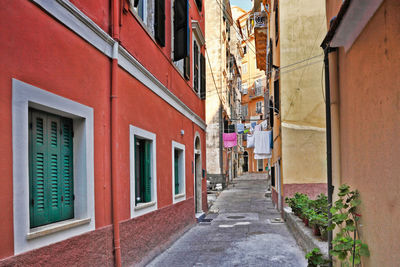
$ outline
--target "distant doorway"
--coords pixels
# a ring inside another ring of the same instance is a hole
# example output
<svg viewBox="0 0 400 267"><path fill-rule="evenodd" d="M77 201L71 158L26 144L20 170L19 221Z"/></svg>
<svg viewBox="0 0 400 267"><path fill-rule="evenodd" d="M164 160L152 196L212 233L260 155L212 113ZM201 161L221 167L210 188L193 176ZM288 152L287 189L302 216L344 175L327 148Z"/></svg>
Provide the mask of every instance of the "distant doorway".
<svg viewBox="0 0 400 267"><path fill-rule="evenodd" d="M201 160L201 147L200 140L199 136L196 136L195 139L194 160L194 188L195 208L195 212L198 213L204 212L202 210L202 170L201 165L202 167Z"/></svg>
<svg viewBox="0 0 400 267"><path fill-rule="evenodd" d="M246 150L243 155L244 161L243 168L243 172L248 172L248 153Z"/></svg>

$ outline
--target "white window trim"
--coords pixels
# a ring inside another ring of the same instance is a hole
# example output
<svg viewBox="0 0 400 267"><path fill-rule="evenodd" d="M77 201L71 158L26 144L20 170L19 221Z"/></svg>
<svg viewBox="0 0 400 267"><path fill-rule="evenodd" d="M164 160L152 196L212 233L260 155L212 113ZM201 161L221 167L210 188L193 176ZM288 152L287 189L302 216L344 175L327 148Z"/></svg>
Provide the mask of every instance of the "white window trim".
<svg viewBox="0 0 400 267"><path fill-rule="evenodd" d="M201 51L201 46L199 41L194 33L192 35L192 68L193 72L192 79L192 88L195 94L196 94L199 96L200 96L201 86L201 68L200 64L201 60L200 61ZM195 41L198 48L198 63L197 61L198 67L198 91L196 92L194 88L194 75L195 67L194 69L195 64L194 59L194 51Z"/></svg>
<svg viewBox="0 0 400 267"><path fill-rule="evenodd" d="M93 112L92 108L12 78L12 120L13 162L13 189L14 253L18 254L55 243L87 232L95 229L94 180L94 146ZM53 223L32 229L30 228L29 191L29 151L28 147L29 139L28 111L30 107L73 119L74 135L74 193L76 197L74 204L74 219Z"/></svg>
<svg viewBox="0 0 400 267"><path fill-rule="evenodd" d="M185 158L185 145L179 143L172 140L172 192L173 204L186 200L186 177ZM182 162L178 162L183 167L179 168L179 170L181 179L180 184L181 186L182 184L182 190L179 194L175 194L175 178L176 180L175 173L174 168L175 168L174 164L175 154L175 149L178 149L182 151Z"/></svg>
<svg viewBox="0 0 400 267"><path fill-rule="evenodd" d="M156 158L156 134L150 132L140 128L130 125L130 200L131 218L134 218L156 210L158 209L157 196L157 189ZM135 141L135 136L146 139L152 141L151 152L151 189L152 189L151 194L152 199L151 202L140 204L135 206L135 200L136 198L135 191Z"/></svg>

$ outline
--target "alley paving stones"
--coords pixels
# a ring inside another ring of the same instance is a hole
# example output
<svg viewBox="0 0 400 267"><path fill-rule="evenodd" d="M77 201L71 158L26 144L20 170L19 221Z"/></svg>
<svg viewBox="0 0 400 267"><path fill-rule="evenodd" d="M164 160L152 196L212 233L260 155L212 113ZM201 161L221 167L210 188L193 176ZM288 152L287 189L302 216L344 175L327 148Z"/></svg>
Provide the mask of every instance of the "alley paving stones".
<svg viewBox="0 0 400 267"><path fill-rule="evenodd" d="M147 265L150 266L255 266L288 267L307 266L303 251L297 245L287 228L285 223L270 223L281 215L274 209L271 200L264 196L267 189L267 180L264 174L246 174L234 180L236 184L223 191L214 204L214 209L220 210L218 214L210 214L206 218L213 219L205 224L198 224L186 233L169 248Z"/></svg>

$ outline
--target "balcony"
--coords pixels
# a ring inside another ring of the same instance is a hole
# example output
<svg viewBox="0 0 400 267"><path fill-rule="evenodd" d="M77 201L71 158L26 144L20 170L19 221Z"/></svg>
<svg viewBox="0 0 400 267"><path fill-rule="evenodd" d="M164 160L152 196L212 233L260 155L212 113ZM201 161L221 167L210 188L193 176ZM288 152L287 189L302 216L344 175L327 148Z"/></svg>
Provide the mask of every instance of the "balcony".
<svg viewBox="0 0 400 267"><path fill-rule="evenodd" d="M259 97L263 97L263 93L264 91L262 86L257 86L255 87L254 87L248 90L248 92L250 99L253 99Z"/></svg>

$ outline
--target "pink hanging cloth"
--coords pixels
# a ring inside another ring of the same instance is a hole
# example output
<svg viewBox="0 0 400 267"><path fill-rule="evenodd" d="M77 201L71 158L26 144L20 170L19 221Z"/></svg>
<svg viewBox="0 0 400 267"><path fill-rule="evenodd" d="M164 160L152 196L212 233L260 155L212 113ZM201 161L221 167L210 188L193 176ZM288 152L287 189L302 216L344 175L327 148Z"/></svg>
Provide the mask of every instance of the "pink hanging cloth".
<svg viewBox="0 0 400 267"><path fill-rule="evenodd" d="M237 145L237 134L235 133L223 133L223 135L224 147L227 148L233 147Z"/></svg>

